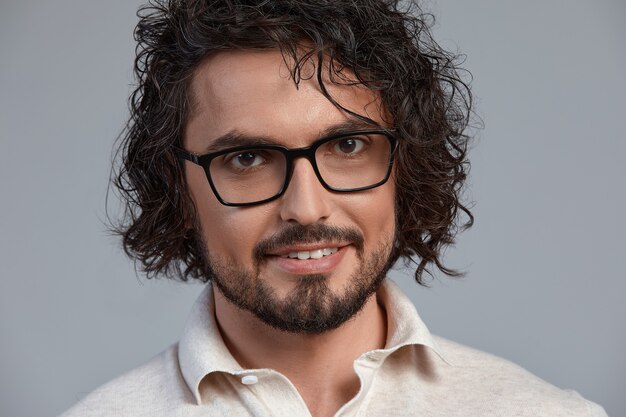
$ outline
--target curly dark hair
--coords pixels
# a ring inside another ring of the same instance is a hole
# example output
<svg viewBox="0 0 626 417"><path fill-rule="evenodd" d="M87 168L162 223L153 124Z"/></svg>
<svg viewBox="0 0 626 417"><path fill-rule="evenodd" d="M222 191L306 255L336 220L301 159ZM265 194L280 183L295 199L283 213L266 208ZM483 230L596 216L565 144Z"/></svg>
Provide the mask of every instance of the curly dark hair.
<svg viewBox="0 0 626 417"><path fill-rule="evenodd" d="M179 146L191 108L190 83L195 70L211 53L236 49L279 49L290 66L294 83L300 82L300 70L308 58L317 57L317 79L322 93L337 106L342 107L328 94L321 76L322 67L327 68L333 83L350 83L341 73L341 68L350 68L359 83L379 93L385 110L392 116L394 130L399 142L396 160L396 198L397 240L392 256L393 263L401 257L416 264L415 280L424 285L423 274L431 263L448 276L458 276L463 274L442 264L442 250L451 244L459 231L472 225L474 217L460 198L469 167L466 157L470 138L465 132L473 115L471 91L461 75L459 56L444 50L433 40L430 30L434 21L432 15L422 12L415 2L383 0L155 0L139 9L135 37L137 44L134 69L138 85L129 99L130 118L121 136L112 175L112 183L120 193L124 207L123 218L111 226L114 232L122 236L124 251L140 265L149 278L160 275L187 281L191 276L206 282L211 278L203 274L203 245L194 229L196 222L195 206L186 188L182 166L173 152L173 146Z"/></svg>

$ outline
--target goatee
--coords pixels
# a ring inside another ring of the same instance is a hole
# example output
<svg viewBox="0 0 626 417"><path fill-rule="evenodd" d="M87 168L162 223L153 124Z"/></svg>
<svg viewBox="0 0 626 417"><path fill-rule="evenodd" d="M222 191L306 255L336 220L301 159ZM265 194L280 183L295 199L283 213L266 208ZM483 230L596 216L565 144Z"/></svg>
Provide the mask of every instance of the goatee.
<svg viewBox="0 0 626 417"><path fill-rule="evenodd" d="M221 293L234 305L253 314L266 324L280 330L293 333L319 334L337 328L354 316L362 309L366 302L379 288L391 266L390 261L393 238L383 239L381 244L368 254L364 254L364 240L362 234L356 229L331 226L319 224L308 226L290 224L269 238L259 242L255 247L253 254L255 269L251 270L237 266L233 260L220 259L210 254L197 227L198 239L204 246L202 253L205 254L203 261L206 277L210 278ZM349 242L355 248L360 265L350 278L349 283L342 294L336 294L329 285L330 274L308 275L299 277L296 286L284 297L279 297L274 289L259 274L269 252L278 248L300 244L316 243L325 241L336 241Z"/></svg>

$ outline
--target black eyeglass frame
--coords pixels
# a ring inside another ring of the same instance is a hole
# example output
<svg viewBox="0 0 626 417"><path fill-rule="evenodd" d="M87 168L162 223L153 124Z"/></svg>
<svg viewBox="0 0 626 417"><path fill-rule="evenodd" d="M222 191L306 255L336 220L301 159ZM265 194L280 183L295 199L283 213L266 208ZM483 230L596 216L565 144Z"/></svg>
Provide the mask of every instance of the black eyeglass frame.
<svg viewBox="0 0 626 417"><path fill-rule="evenodd" d="M179 158L203 167L210 186L214 194L220 203L226 206L239 207L245 207L263 204L279 198L284 194L290 182L293 172L293 161L297 158L304 157L309 161L318 179L324 188L332 192L349 193L373 189L386 183L390 176L398 140L393 135L393 130L373 129L371 130L359 130L342 132L318 139L309 146L305 147L292 149L279 145L266 144L237 146L202 155L192 153L178 147L174 147L174 151ZM271 197L258 201L242 203L234 203L226 201L221 197L214 184L210 172L210 164L212 160L219 156L230 153L247 151L248 150L273 150L282 153L285 157L285 179L279 191ZM384 178L375 184L363 187L344 189L335 188L326 183L319 171L315 158L315 152L322 145L330 141L350 136L380 134L385 136L390 144L390 152L387 170Z"/></svg>

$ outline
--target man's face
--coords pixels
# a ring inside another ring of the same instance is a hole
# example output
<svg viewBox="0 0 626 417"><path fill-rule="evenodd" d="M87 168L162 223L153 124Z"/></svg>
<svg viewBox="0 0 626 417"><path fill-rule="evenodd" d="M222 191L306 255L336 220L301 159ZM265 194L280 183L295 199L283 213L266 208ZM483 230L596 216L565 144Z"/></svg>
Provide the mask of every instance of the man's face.
<svg viewBox="0 0 626 417"><path fill-rule="evenodd" d="M292 178L286 192L274 201L250 207L230 207L221 204L213 194L202 167L186 163L186 179L198 212L198 232L206 246L206 269L216 287L233 304L251 312L268 324L285 331L317 333L336 328L359 311L369 296L376 291L386 272L395 232L394 196L395 190L393 178L380 187L360 192L337 193L326 190L318 180L309 161L300 157L294 161ZM303 77L297 89L279 51L229 51L214 55L199 67L192 82L194 109L185 130L184 147L192 152L204 155L219 137L233 132L239 137L262 137L289 148L305 147L321 137L323 132L354 119L338 109L323 96L315 77ZM325 85L332 96L344 107L384 125L377 94L361 86L338 86L327 81ZM303 259L293 259L286 255L301 251ZM302 71L314 74L313 63Z"/></svg>

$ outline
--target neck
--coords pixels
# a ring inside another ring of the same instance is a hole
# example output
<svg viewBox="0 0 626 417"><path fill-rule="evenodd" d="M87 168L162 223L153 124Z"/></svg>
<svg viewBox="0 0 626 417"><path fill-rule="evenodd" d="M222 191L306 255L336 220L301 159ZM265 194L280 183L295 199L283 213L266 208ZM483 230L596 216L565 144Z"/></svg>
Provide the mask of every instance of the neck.
<svg viewBox="0 0 626 417"><path fill-rule="evenodd" d="M355 395L359 388L359 380L353 369L353 362L363 353L371 350L384 348L387 328L384 308L378 303L375 295L371 296L359 313L336 329L321 334L289 333L268 326L249 312L240 309L231 304L214 286L215 307L216 319L227 347L242 367L251 369L268 368L276 370L286 376L299 391L313 415L325 415L333 412ZM314 412L323 405L334 410Z"/></svg>

